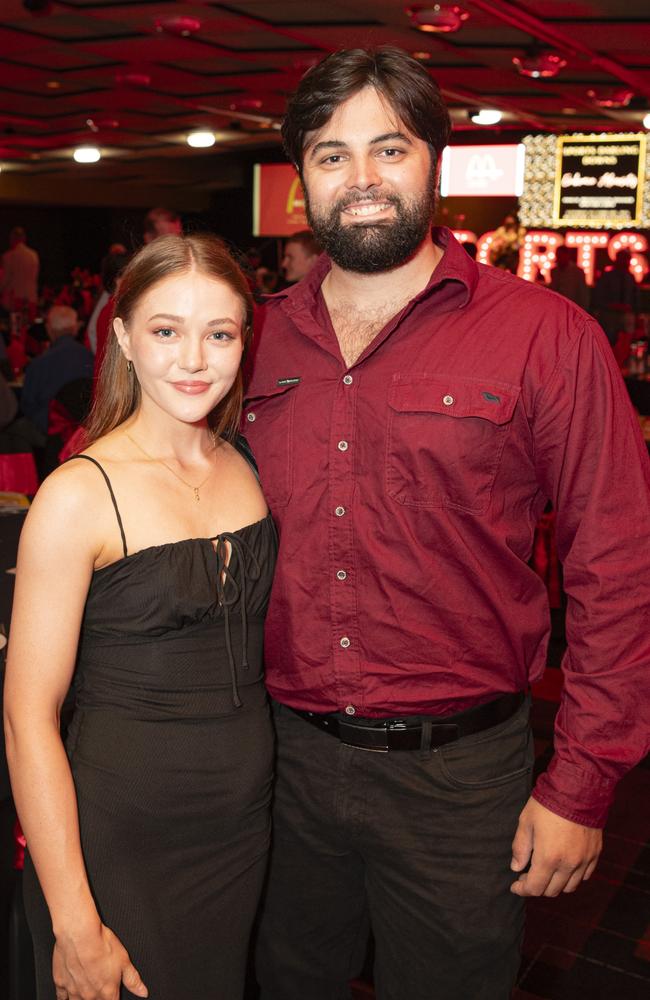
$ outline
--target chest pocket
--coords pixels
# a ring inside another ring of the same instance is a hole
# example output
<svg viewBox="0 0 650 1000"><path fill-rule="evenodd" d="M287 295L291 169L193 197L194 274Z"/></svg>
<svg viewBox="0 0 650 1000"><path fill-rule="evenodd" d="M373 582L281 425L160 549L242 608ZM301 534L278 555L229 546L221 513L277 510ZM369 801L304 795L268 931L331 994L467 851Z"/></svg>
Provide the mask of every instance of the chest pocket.
<svg viewBox="0 0 650 1000"><path fill-rule="evenodd" d="M259 468L260 482L267 502L271 510L286 506L291 496L293 485L293 426L297 383L278 385L274 383L268 386L256 386L245 402L242 425L242 432L249 442Z"/></svg>
<svg viewBox="0 0 650 1000"><path fill-rule="evenodd" d="M448 508L479 514L487 511L519 393L519 387L509 384L445 374L415 375L395 375L388 396L388 424L385 478L387 494L402 505L427 508Z"/></svg>

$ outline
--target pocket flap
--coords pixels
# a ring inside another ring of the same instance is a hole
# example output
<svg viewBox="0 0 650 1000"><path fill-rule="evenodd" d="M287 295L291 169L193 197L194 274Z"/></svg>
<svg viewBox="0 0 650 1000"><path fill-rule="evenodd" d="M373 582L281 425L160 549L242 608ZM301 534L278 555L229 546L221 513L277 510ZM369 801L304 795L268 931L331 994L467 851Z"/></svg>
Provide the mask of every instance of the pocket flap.
<svg viewBox="0 0 650 1000"><path fill-rule="evenodd" d="M395 375L389 394L388 403L396 412L430 412L452 417L475 417L486 419L495 424L503 424L511 420L520 391L519 387L511 384L454 375L425 374L418 376Z"/></svg>

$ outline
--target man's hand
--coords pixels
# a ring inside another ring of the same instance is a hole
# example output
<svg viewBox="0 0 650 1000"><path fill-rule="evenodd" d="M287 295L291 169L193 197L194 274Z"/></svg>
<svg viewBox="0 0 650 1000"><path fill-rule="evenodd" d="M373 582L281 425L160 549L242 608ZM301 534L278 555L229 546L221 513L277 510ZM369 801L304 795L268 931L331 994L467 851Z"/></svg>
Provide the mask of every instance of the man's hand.
<svg viewBox="0 0 650 1000"><path fill-rule="evenodd" d="M581 882L588 879L595 869L602 847L602 831L569 821L547 809L531 797L520 815L518 827L512 845L513 856L511 865L512 871L521 872L531 862L529 871L523 874L511 885L511 892L521 896L556 896L561 892L573 892Z"/></svg>

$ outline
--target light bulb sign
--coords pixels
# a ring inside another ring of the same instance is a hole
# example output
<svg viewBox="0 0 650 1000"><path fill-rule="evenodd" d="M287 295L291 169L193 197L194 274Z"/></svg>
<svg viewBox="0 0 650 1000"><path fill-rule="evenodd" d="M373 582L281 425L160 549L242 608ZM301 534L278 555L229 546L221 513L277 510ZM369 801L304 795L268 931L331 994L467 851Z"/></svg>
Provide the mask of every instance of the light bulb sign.
<svg viewBox="0 0 650 1000"><path fill-rule="evenodd" d="M525 146L520 145L483 145L446 147L443 152L441 170L440 188L442 197L455 196L517 196L522 195L524 176Z"/></svg>
<svg viewBox="0 0 650 1000"><path fill-rule="evenodd" d="M611 226L618 225L641 226L641 220L646 153L645 147L646 135L636 133L630 134L578 135L557 138L556 171L552 225L557 226Z"/></svg>

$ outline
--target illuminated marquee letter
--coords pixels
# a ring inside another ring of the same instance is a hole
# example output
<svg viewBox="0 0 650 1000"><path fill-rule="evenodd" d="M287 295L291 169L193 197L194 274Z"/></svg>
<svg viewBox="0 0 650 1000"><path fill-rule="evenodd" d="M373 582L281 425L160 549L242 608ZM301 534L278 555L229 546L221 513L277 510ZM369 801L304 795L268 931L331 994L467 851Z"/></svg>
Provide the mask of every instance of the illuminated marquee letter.
<svg viewBox="0 0 650 1000"><path fill-rule="evenodd" d="M584 271L587 284L594 285L596 249L606 247L609 240L608 234L603 232L591 232L567 231L565 235L565 246L577 248L577 263Z"/></svg>
<svg viewBox="0 0 650 1000"><path fill-rule="evenodd" d="M458 242L462 244L467 242L472 243L477 243L477 236L473 231L458 229L452 229L451 231Z"/></svg>
<svg viewBox="0 0 650 1000"><path fill-rule="evenodd" d="M622 249L627 249L633 252L630 267L637 282L641 283L650 268L646 257L642 253L648 249L648 243L646 237L638 233L632 232L620 232L613 236L608 244L608 254L611 260L615 260L617 252Z"/></svg>
<svg viewBox="0 0 650 1000"><path fill-rule="evenodd" d="M529 281L534 281L538 271L547 281L551 269L555 264L556 248L564 242L563 236L557 232L545 231L530 231L525 235L517 273L521 277Z"/></svg>
<svg viewBox="0 0 650 1000"><path fill-rule="evenodd" d="M477 242L477 262L484 264L490 264L491 262L489 258L491 246L494 241L495 231L488 231L479 238Z"/></svg>

